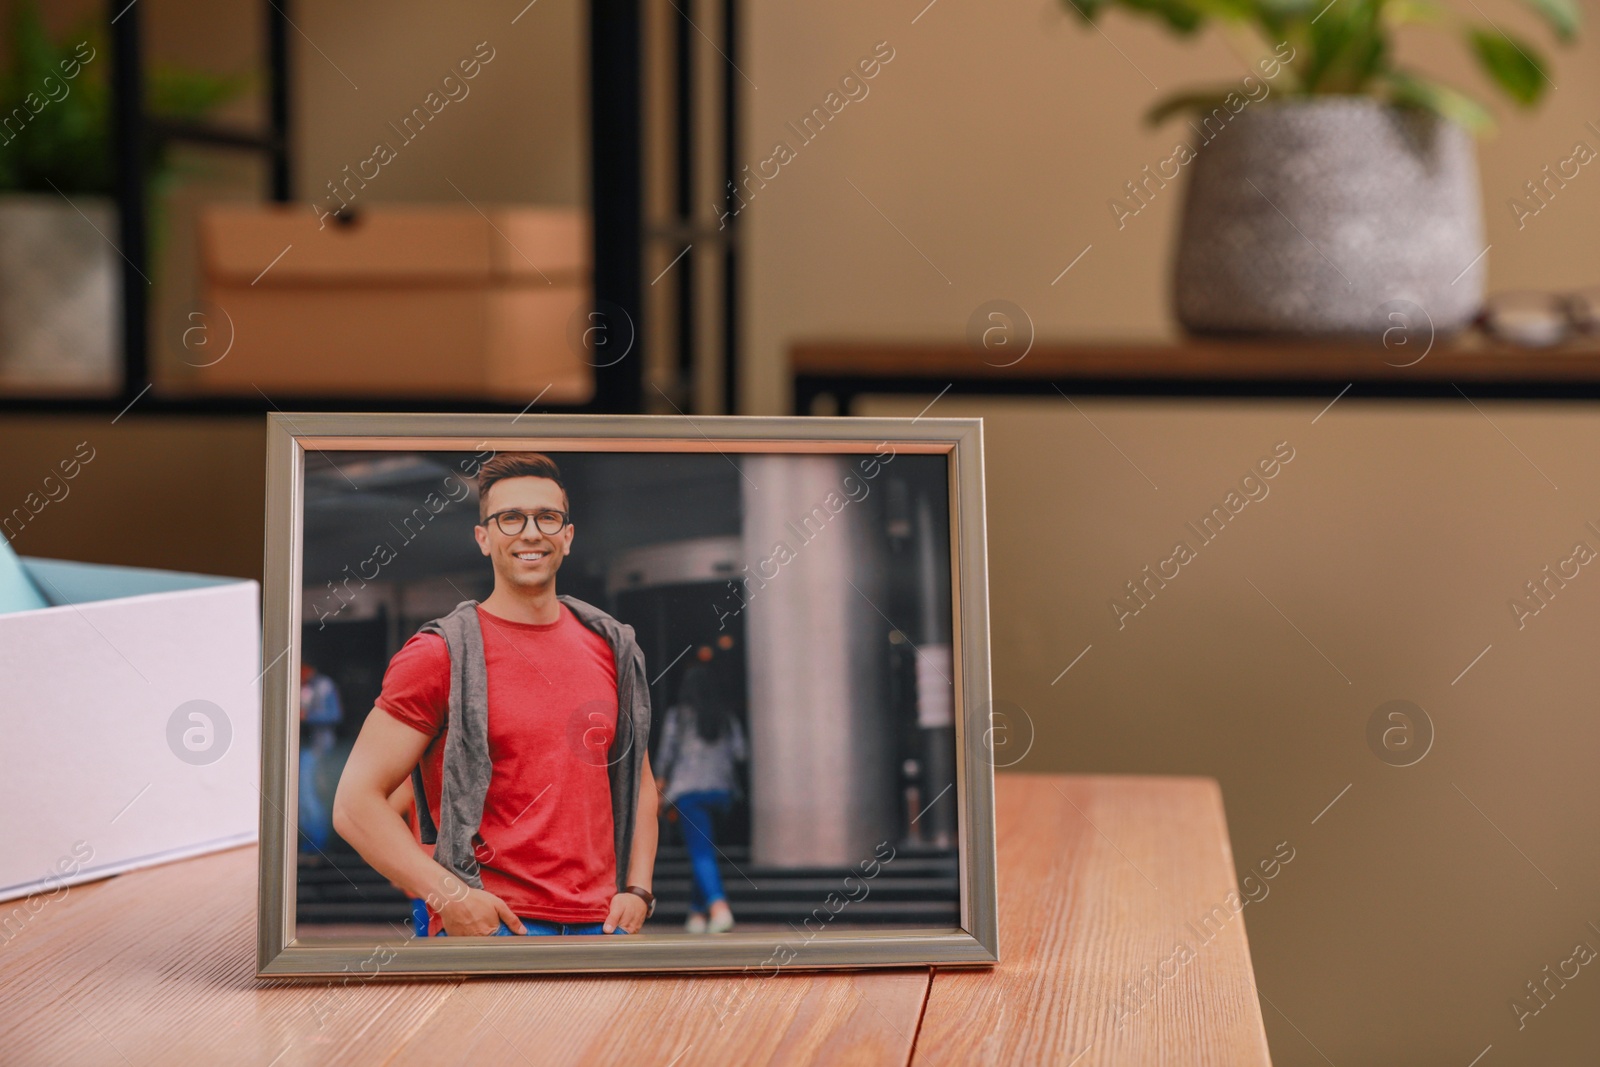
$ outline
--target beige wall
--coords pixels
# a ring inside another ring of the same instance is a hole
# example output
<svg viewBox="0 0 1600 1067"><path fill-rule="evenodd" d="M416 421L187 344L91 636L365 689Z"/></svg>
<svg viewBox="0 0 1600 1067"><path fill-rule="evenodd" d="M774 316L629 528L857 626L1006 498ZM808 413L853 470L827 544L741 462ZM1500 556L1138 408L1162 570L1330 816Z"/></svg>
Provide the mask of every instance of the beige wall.
<svg viewBox="0 0 1600 1067"><path fill-rule="evenodd" d="M579 205L587 201L587 6L575 0L540 0L512 24L521 5L475 0L402 6L366 1L301 6L295 19L326 57L298 38L295 53L299 109L297 174L302 200L326 194L325 183L370 154L377 140L389 140L400 154L363 193L376 200L462 201L450 182L474 200ZM446 106L421 136L403 148L390 128L414 107L483 42L495 56L468 85L471 94Z"/></svg>
<svg viewBox="0 0 1600 1067"><path fill-rule="evenodd" d="M1215 775L1224 789L1236 865L1245 872L1287 840L1297 856L1244 913L1260 991L1291 1019L1262 1004L1274 1061L1280 1067L1323 1064L1308 1038L1334 1063L1463 1067L1492 1042L1495 1064L1596 1062L1600 1039L1587 969L1519 1032L1508 1001L1584 941L1600 950L1600 903L1600 776L1596 776L1600 562L1586 568L1520 631L1508 601L1581 540L1600 553L1600 472L1600 415L1591 408L1496 404L1363 402L1346 397L1313 424L1325 400L1233 402L1077 400L1082 413L1040 401L972 401L944 397L932 414L985 417L994 697L1022 707L1037 738L1017 770ZM1380 704L1397 698L1419 704L1432 720L1436 741L1420 763L1400 769L1380 761L1366 743L1367 722ZM1210 545L1187 530L1282 441L1295 454ZM1108 604L1184 539L1197 554L1122 630ZM865 413L916 415L924 399L872 402ZM1172 937L1195 916L1170 914Z"/></svg>
<svg viewBox="0 0 1600 1067"><path fill-rule="evenodd" d="M1218 34L1185 43L1119 12L1103 19L1104 36L1081 25L1052 0L992 5L939 0L911 24L927 0L892 6L829 1L803 5L750 5L745 68L760 90L746 93L745 153L752 167L781 139L797 143L797 158L756 196L743 216L747 237L746 408L758 412L788 411L784 353L794 338L822 336L960 338L972 310L989 299L1006 298L1028 310L1043 337L1159 337L1171 334L1165 289L1181 191L1173 184L1120 232L1106 203L1145 166L1170 155L1180 125L1151 130L1140 121L1149 104L1168 91L1229 81L1245 70ZM1600 172L1585 171L1521 232L1505 202L1546 165L1567 157L1580 137L1600 151L1600 136L1583 125L1600 117L1599 27L1579 47L1552 51L1556 89L1532 116L1497 105L1508 121L1480 150L1488 224L1491 290L1600 284L1594 240L1600 235ZM841 76L878 41L890 42L896 57L871 83L867 98L848 105L814 142L803 147L785 126L819 105ZM1402 56L1464 87L1487 91L1455 40L1414 33L1403 42ZM1507 29L1544 43L1549 36L1509 0L1483 0L1475 5ZM1050 283L1089 244L1094 247L1060 283Z"/></svg>
<svg viewBox="0 0 1600 1067"><path fill-rule="evenodd" d="M263 554L266 426L264 418L216 418L144 419L134 411L112 423L112 416L0 416L0 514L9 515L32 494L40 494L44 479L86 442L94 456L68 484L66 496L45 505L21 530L5 529L19 555L149 567L260 579Z"/></svg>

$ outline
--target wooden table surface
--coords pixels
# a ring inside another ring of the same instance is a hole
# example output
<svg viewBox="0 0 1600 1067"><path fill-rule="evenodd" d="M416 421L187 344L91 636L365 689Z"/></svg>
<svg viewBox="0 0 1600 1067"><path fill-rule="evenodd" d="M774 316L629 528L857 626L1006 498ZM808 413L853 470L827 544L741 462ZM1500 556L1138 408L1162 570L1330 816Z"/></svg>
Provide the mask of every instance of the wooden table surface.
<svg viewBox="0 0 1600 1067"><path fill-rule="evenodd" d="M1208 779L1004 775L997 778L1001 964L990 970L911 969L750 977L720 976L581 977L318 983L261 982L254 978L256 849L243 848L75 886L17 920L18 900L0 908L0 1064L232 1064L268 1067L331 1063L519 1065L880 1064L1268 1064L1268 1054L1243 923L1229 903L1237 888L1219 788Z"/></svg>

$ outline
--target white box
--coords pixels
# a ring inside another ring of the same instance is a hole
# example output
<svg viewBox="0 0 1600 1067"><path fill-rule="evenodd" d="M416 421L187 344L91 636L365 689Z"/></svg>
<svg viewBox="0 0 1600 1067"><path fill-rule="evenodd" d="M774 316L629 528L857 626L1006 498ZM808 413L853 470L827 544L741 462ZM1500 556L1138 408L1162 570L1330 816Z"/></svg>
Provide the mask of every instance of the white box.
<svg viewBox="0 0 1600 1067"><path fill-rule="evenodd" d="M4 737L5 766L0 772L0 810L7 813L0 858L0 901L150 865L253 842L259 826L259 587L256 581L38 559L22 562L52 607L0 615L0 736ZM0 913L0 935L9 939L14 912Z"/></svg>

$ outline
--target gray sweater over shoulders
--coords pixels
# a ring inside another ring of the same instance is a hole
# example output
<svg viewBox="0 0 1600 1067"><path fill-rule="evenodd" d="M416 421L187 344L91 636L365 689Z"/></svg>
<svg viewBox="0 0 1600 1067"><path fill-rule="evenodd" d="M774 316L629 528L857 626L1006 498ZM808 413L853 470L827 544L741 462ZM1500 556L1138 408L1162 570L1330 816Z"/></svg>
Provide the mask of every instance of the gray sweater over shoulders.
<svg viewBox="0 0 1600 1067"><path fill-rule="evenodd" d="M412 774L422 842L435 845L434 859L475 888L483 888L472 842L480 826L492 769L488 751L487 671L477 602L468 600L443 617L425 623L418 631L442 636L449 652L450 682L438 821L429 809L419 764ZM605 639L614 652L619 714L607 766L612 806L618 892L626 888L638 797L651 725L650 697L643 655L631 628L600 609L569 596L557 596L579 621Z"/></svg>

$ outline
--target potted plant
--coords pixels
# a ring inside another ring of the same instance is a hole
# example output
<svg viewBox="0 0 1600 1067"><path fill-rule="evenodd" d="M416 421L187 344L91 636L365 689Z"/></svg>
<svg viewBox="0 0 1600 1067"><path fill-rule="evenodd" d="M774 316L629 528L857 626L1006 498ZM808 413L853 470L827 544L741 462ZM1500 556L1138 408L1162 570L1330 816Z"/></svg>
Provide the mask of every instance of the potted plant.
<svg viewBox="0 0 1600 1067"><path fill-rule="evenodd" d="M1491 113L1469 95L1397 63L1393 38L1402 25L1424 24L1459 34L1493 84L1516 105L1532 107L1549 87L1546 63L1534 46L1488 25L1473 24L1432 0L1063 0L1088 22L1118 4L1189 36L1211 21L1248 31L1265 46L1260 60L1234 84L1174 95L1154 105L1147 116L1152 123L1183 114L1191 119L1173 153L1135 178L1111 209L1121 225L1181 170L1189 171L1176 258L1173 296L1177 319L1191 333L1374 335L1393 323L1394 309L1414 304L1442 334L1469 324L1481 302L1486 267L1480 197L1471 135L1492 128ZM1574 39L1580 22L1575 0L1525 0L1563 43Z"/></svg>
<svg viewBox="0 0 1600 1067"><path fill-rule="evenodd" d="M32 0L14 7L8 52L0 62L0 380L11 385L114 386L114 358L119 286L116 213L112 198L114 171L111 144L109 78L112 60L99 25L91 20L58 40L51 39ZM243 80L156 66L148 76L147 114L175 121L196 121L242 90ZM154 143L145 162L154 204L172 172L164 144Z"/></svg>

